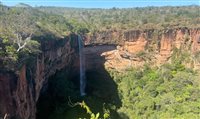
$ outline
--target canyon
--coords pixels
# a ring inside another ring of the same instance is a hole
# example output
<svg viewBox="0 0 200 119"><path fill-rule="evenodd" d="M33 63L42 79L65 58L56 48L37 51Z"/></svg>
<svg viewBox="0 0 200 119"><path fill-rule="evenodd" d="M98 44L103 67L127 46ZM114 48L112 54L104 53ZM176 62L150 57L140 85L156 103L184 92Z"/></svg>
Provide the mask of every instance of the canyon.
<svg viewBox="0 0 200 119"><path fill-rule="evenodd" d="M106 69L112 69L120 71L125 70L132 67L140 67L147 63L151 64L153 66L158 66L162 64L167 62L171 63L171 57L173 53L174 49L178 49L183 50L192 54L193 55L198 54L200 50L200 28L193 29L189 28L178 28L176 29L157 30L155 29L137 30L121 31L113 30L87 35L82 35L85 45L83 52L85 56L86 66L86 71L91 71L96 70L100 72ZM36 119L36 105L42 91L44 91L48 86L48 79L52 76L57 72L64 69L68 69L71 73L71 75L75 75L79 74L79 70L78 39L77 35L74 34L64 39L56 41L46 41L42 43L42 52L35 60L31 65L34 65L34 68L30 69L28 65L24 64L19 70L15 71L10 70L6 70L1 67L0 74L0 98L0 108L0 112L2 118L4 114L9 114L10 117L26 119ZM194 60L193 65L187 64L188 66L193 66L194 69L198 69L200 65L198 61ZM55 45L60 43L62 41L61 45Z"/></svg>
<svg viewBox="0 0 200 119"><path fill-rule="evenodd" d="M121 40L114 50L107 51L102 53L101 56L105 58L105 61L104 66L109 69L122 70L133 67L140 67L144 65L146 63L148 63L153 66L159 66L167 62L170 63L173 52L175 49L180 50L181 50L186 53L188 53L192 55L197 55L199 51L200 43L200 29L177 28L179 29L158 30L151 30L153 29L143 31L139 30L136 30L128 31L123 34L114 31L109 33L112 33L110 34L104 34L96 36L97 40L102 38L106 39L110 39L121 38ZM192 68L197 69L199 68L199 62L195 61Z"/></svg>
<svg viewBox="0 0 200 119"><path fill-rule="evenodd" d="M72 66L74 58L78 57L77 52L78 54L78 45L77 40L70 40L68 36L66 39L62 39L62 41L53 41L43 42L42 46L43 48L43 52L37 57L33 63L28 65L34 66L29 68L25 62L22 67L18 70L14 71L10 71L7 69L3 69L1 66L0 79L0 97L6 97L4 98L0 98L0 113L5 114L0 116L2 117L6 114L10 115L7 117L12 118L32 119L36 118L36 104L38 99L40 95L41 90L47 86L49 77L55 74L57 71L67 67L69 70ZM77 36L73 35L74 36L69 36L73 38L71 39L76 39ZM59 43L64 43L58 46Z"/></svg>

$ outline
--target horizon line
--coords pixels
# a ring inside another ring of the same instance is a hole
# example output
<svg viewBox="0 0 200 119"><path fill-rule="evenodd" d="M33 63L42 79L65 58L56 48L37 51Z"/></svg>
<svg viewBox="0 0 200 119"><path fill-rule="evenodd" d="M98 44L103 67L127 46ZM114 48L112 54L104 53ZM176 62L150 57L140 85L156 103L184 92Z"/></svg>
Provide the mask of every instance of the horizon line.
<svg viewBox="0 0 200 119"><path fill-rule="evenodd" d="M90 0L76 0L72 1L56 0L49 1L27 0L0 0L1 4L5 5L6 6L16 6L19 4L26 4L32 7L44 6L45 7L63 7L82 8L101 8L105 9L110 8L127 8L146 7L158 7L173 6L171 7L180 6L200 6L200 1L192 0L181 0L183 1L173 0L164 1L158 0L151 0L153 1L145 0L141 1L137 0L133 1L127 0L105 0L107 1L101 0L94 1ZM68 3L69 4L64 4L64 3ZM78 4L79 3L81 4Z"/></svg>

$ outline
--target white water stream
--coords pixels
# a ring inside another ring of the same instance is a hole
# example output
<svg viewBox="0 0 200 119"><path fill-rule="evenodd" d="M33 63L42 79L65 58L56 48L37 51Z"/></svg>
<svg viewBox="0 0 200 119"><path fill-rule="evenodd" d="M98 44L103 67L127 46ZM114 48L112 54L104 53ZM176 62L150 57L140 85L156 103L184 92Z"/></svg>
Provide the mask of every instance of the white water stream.
<svg viewBox="0 0 200 119"><path fill-rule="evenodd" d="M83 48L84 48L83 44L84 44L80 35L78 35L78 39L79 49L79 54L80 68L80 95L82 96L86 95L85 91L86 83L85 68L85 58L83 52Z"/></svg>

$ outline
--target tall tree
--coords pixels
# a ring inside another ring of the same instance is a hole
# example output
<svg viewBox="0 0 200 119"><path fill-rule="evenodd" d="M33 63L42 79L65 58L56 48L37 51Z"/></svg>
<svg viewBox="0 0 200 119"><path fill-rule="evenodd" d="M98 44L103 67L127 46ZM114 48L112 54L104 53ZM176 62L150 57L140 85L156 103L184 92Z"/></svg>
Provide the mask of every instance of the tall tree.
<svg viewBox="0 0 200 119"><path fill-rule="evenodd" d="M34 33L36 29L36 25L34 21L32 19L31 21L31 16L29 12L26 10L24 10L28 8L20 8L20 10L12 9L13 10L9 11L9 14L6 14L2 21L1 26L2 24L3 28L8 28L5 30L7 30L13 34L14 35L14 39L13 42L17 44L18 48L17 47L17 52L18 52L24 48L31 39L32 38L32 34ZM19 9L18 7L17 9Z"/></svg>

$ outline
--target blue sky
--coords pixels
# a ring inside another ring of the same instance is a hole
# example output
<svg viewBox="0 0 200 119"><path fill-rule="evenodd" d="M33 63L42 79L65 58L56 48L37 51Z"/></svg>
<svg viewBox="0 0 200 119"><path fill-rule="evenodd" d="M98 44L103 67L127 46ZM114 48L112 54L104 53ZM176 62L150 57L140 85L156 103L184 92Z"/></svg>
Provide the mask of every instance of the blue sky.
<svg viewBox="0 0 200 119"><path fill-rule="evenodd" d="M32 6L54 6L69 7L73 7L90 8L110 8L114 7L121 8L140 7L151 6L176 6L195 5L200 5L200 0L0 0L2 3L9 6L13 6L19 3L24 3L28 4Z"/></svg>

